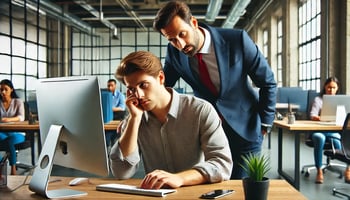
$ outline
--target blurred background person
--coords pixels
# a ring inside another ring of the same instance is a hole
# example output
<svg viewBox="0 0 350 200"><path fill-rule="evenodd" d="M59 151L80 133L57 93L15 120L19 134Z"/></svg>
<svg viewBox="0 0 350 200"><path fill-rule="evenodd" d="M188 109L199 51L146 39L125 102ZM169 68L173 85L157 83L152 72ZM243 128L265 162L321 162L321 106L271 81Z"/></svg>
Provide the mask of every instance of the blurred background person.
<svg viewBox="0 0 350 200"><path fill-rule="evenodd" d="M24 121L25 115L24 105L23 101L19 99L18 95L16 93L12 83L10 80L5 79L0 82L1 100L1 105L0 109L1 113L1 122L5 123L9 122L13 122ZM11 175L16 175L16 163L17 159L16 154L15 144L17 144L25 141L25 134L20 132L0 132L0 141L1 145L6 145L9 153L10 153L9 158L9 163L11 167Z"/></svg>
<svg viewBox="0 0 350 200"><path fill-rule="evenodd" d="M341 149L340 133L336 132L314 132L311 136L312 140L314 144L314 157L315 165L317 172L315 183L322 184L324 179L323 174L322 167L323 153L323 149L326 141L332 141L333 145L335 149ZM315 97L310 112L310 116L311 120L316 121L320 121L320 116L321 110L323 103L323 95L335 95L339 93L339 87L340 87L338 79L335 77L329 77L325 82L319 96ZM350 182L350 172L345 174L345 181Z"/></svg>
<svg viewBox="0 0 350 200"><path fill-rule="evenodd" d="M113 99L113 112L120 111L125 111L125 97L118 89L117 91L117 87L116 80L114 79L109 79L107 83L107 89L112 93Z"/></svg>

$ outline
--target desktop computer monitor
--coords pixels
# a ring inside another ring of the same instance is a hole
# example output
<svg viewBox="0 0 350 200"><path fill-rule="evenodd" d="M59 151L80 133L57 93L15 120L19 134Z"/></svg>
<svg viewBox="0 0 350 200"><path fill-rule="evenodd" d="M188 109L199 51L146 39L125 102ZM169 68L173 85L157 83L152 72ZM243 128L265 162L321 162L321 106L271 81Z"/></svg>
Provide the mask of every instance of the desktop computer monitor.
<svg viewBox="0 0 350 200"><path fill-rule="evenodd" d="M109 168L105 139L104 126L101 105L101 94L98 79L95 77L63 77L61 78L52 78L39 80L38 86L36 91L41 141L44 141L43 147L39 157L38 162L35 167L33 175L29 185L30 190L48 198L55 198L84 195L86 192L64 189L47 191L47 187L53 164L76 169L103 176L108 176Z"/></svg>
<svg viewBox="0 0 350 200"><path fill-rule="evenodd" d="M323 95L322 100L323 98L323 103L321 111L321 116L320 114L321 121L336 121L337 110L337 106L343 106L345 107L345 111L346 113L350 112L350 95ZM345 120L345 115L344 118Z"/></svg>

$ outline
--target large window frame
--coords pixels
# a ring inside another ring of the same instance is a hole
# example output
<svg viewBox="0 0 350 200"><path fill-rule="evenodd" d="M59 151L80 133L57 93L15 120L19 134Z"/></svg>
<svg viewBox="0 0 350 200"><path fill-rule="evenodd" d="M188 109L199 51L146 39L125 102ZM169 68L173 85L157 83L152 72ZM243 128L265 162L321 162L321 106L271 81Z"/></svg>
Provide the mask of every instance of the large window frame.
<svg viewBox="0 0 350 200"><path fill-rule="evenodd" d="M278 88L283 86L283 22L281 17L277 19L277 55L276 53L277 59L277 69L276 78Z"/></svg>
<svg viewBox="0 0 350 200"><path fill-rule="evenodd" d="M38 77L39 78L45 78L47 75L47 51L48 47L47 36L47 17L42 13L38 7L29 6L26 4L16 4L11 1L0 1L0 28L0 59L2 63L0 74L0 80L7 79L11 80L17 90L19 95L23 100L27 100L29 98L34 98L30 91L35 90Z"/></svg>
<svg viewBox="0 0 350 200"><path fill-rule="evenodd" d="M321 68L321 0L299 0L299 10L298 8L299 16L299 25L299 42L298 46L299 52L299 86L305 89L312 89L320 92Z"/></svg>

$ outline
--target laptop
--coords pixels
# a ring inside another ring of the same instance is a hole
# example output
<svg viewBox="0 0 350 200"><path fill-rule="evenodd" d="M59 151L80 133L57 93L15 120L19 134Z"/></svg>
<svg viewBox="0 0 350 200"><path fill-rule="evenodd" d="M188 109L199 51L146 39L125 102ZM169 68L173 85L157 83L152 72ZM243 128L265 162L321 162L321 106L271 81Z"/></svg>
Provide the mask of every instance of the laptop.
<svg viewBox="0 0 350 200"><path fill-rule="evenodd" d="M350 95L323 95L323 103L320 118L321 123L328 123L334 125L342 124L344 122L346 115L346 113L350 112ZM337 107L339 112L337 117Z"/></svg>

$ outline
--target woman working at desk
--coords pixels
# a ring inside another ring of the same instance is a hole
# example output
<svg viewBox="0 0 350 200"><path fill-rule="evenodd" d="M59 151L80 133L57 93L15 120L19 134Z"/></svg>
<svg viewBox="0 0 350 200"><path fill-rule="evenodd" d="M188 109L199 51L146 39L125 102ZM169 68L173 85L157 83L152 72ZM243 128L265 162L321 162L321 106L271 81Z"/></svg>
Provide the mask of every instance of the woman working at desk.
<svg viewBox="0 0 350 200"><path fill-rule="evenodd" d="M24 120L24 105L22 101L18 97L16 93L12 83L10 80L5 79L0 82L1 99L0 100L1 122L15 122ZM9 158L11 169L11 175L16 175L16 155L15 144L21 143L25 140L25 136L23 133L15 132L0 132L0 141L1 145L7 145L8 151L10 153Z"/></svg>
<svg viewBox="0 0 350 200"><path fill-rule="evenodd" d="M317 172L315 183L320 184L324 183L323 182L322 160L323 156L323 150L326 140L330 140L333 138L339 138L332 140L335 149L341 149L340 134L337 132L331 132L327 133L323 132L316 132L312 134L312 140L314 144L314 156L315 164ZM334 95L338 94L339 88L339 80L335 77L329 77L325 82L322 90L319 96L315 97L310 112L310 119L316 121L320 121L320 115L323 102L322 98L324 94L329 95ZM350 173L345 173L345 181L350 183Z"/></svg>

